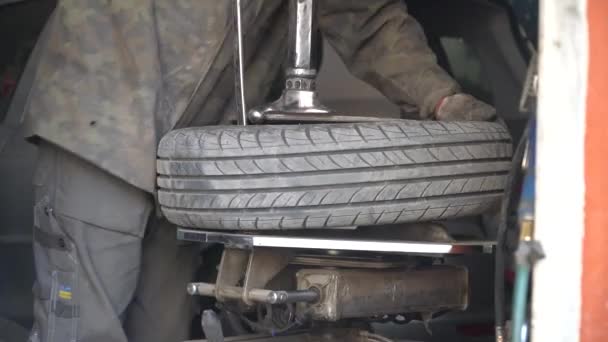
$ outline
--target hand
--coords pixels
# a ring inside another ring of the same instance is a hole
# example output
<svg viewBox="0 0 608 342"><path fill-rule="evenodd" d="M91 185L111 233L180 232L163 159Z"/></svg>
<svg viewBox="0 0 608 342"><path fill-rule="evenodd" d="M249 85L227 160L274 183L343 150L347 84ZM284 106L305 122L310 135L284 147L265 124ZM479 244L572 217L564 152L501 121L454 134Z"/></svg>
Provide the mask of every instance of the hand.
<svg viewBox="0 0 608 342"><path fill-rule="evenodd" d="M470 95L460 93L443 98L440 102L435 112L435 119L442 121L493 121L496 117L496 112L495 108L481 101Z"/></svg>

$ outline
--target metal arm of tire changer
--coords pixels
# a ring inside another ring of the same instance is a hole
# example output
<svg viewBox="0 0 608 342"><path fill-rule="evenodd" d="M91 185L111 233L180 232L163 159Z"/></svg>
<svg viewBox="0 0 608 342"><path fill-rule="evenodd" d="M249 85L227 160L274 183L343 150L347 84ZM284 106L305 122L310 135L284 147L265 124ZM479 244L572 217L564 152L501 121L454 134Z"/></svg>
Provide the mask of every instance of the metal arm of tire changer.
<svg viewBox="0 0 608 342"><path fill-rule="evenodd" d="M244 76L244 46L242 29L241 0L235 0L236 35L235 68L236 73L235 77L237 94L237 107L239 114L239 124L245 125L249 122L256 124L262 123L283 122L287 123L316 122L374 122L388 119L373 117L338 115L321 103L318 98L316 88L317 65L314 58L316 51L318 36L315 0L289 0L288 49L285 86L279 99L267 105L252 109L248 111L246 104Z"/></svg>

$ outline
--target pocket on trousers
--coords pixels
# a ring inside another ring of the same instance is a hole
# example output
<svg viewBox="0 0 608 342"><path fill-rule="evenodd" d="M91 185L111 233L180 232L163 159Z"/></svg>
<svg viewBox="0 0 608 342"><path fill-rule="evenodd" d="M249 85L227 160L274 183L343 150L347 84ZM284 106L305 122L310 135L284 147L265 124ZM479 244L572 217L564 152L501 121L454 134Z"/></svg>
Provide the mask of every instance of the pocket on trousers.
<svg viewBox="0 0 608 342"><path fill-rule="evenodd" d="M44 197L34 206L34 253L36 265L37 282L34 291L35 296L44 310L44 322L37 322L39 338L44 342L68 342L77 341L79 320L79 264L74 244L56 218L53 209L49 203L48 197Z"/></svg>

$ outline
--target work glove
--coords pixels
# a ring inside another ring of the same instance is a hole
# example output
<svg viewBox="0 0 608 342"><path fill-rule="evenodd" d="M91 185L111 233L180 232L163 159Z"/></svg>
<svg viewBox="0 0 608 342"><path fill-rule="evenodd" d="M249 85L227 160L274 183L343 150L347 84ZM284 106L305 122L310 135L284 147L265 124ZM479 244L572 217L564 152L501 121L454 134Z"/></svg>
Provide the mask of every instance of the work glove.
<svg viewBox="0 0 608 342"><path fill-rule="evenodd" d="M496 112L495 108L483 102L468 94L459 93L443 98L438 104L435 111L435 116L436 120L445 121L492 121L496 119Z"/></svg>

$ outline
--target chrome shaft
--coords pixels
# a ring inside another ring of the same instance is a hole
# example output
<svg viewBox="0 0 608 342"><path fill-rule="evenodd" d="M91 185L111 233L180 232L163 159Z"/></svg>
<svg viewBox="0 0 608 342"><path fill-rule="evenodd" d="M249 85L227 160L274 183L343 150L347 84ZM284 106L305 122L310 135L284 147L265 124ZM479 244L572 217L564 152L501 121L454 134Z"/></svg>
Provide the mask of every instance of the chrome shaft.
<svg viewBox="0 0 608 342"><path fill-rule="evenodd" d="M247 110L245 93L244 70L244 48L243 39L242 16L241 0L234 0L234 4L236 35L236 39L234 59L236 93L236 102L237 112L239 115L239 125L247 125Z"/></svg>

